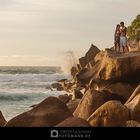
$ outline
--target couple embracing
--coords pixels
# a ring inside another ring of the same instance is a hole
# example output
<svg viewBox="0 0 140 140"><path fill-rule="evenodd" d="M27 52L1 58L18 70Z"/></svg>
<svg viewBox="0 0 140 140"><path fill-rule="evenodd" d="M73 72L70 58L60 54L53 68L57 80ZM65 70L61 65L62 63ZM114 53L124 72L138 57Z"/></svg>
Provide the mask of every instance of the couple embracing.
<svg viewBox="0 0 140 140"><path fill-rule="evenodd" d="M127 44L127 39L126 35L127 33L127 29L124 24L124 22L120 22L120 24L117 24L114 36L114 42L115 40L114 45L115 51L117 51L117 47L120 53L120 49L123 49L123 53L125 53L125 47L129 53L129 50Z"/></svg>

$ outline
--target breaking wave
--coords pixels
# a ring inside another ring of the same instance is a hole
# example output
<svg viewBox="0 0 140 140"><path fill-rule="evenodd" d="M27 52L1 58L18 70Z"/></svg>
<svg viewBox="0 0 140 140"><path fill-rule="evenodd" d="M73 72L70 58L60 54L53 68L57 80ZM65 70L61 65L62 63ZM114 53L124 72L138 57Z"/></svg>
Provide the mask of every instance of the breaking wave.
<svg viewBox="0 0 140 140"><path fill-rule="evenodd" d="M50 89L52 83L64 78L64 79L69 78L69 75L65 74L61 72L60 68L52 67L51 68L45 67L0 67L0 109L4 115L4 117L8 120L17 115L23 112L28 110L31 105L36 104L37 104L43 100L50 96L57 96L61 94L64 92L52 90L51 87Z"/></svg>

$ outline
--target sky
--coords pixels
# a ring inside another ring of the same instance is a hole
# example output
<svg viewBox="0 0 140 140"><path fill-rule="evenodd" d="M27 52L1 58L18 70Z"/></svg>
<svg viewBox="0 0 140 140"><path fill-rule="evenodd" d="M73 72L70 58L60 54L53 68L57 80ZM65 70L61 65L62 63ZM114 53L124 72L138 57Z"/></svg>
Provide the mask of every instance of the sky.
<svg viewBox="0 0 140 140"><path fill-rule="evenodd" d="M84 55L86 51L90 48L90 44L92 43L102 49L113 46L113 36L116 24L121 21L125 22L126 26L130 25L132 21L140 12L140 7L139 9L140 1L136 0L131 1L127 0L0 0L0 65L5 66L9 65L12 66L27 66L31 65L36 66L55 66L67 64L70 58L66 56L73 55L76 59Z"/></svg>

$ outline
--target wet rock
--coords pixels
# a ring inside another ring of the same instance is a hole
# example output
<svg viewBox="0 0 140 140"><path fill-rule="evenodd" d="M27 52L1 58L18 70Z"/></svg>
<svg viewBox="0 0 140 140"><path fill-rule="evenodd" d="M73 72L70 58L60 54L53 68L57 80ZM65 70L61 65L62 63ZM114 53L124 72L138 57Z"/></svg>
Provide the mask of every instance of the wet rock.
<svg viewBox="0 0 140 140"><path fill-rule="evenodd" d="M58 90L59 91L65 90L64 89L61 84L56 82L57 83L54 83L52 84L52 88L54 88Z"/></svg>

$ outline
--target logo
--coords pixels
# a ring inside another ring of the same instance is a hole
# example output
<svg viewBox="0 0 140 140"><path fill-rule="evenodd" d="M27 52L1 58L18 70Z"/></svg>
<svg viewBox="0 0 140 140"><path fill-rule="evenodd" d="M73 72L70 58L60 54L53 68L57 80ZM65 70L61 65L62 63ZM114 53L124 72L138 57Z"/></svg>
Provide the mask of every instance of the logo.
<svg viewBox="0 0 140 140"><path fill-rule="evenodd" d="M91 134L91 131L89 130L57 130L53 129L55 130L50 130L50 137L53 138L90 138Z"/></svg>
<svg viewBox="0 0 140 140"><path fill-rule="evenodd" d="M51 130L50 136L52 137L50 138L58 138L58 130Z"/></svg>

